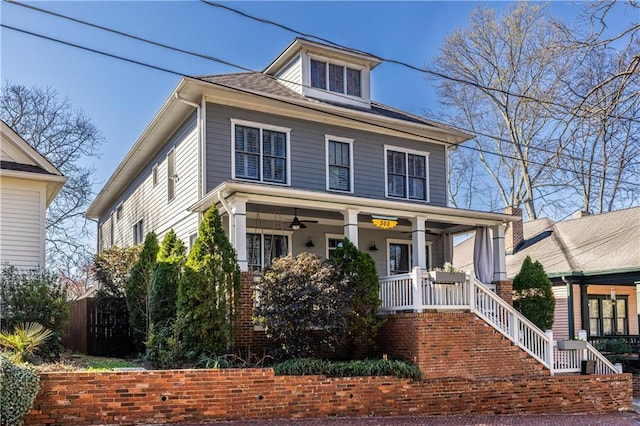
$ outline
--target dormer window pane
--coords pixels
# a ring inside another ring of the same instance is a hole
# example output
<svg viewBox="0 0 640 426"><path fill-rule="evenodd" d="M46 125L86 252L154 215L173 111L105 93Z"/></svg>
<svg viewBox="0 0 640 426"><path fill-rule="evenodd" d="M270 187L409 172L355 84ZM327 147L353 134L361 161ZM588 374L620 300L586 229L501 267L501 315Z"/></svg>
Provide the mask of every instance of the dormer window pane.
<svg viewBox="0 0 640 426"><path fill-rule="evenodd" d="M360 70L358 70L347 68L347 95L356 96L361 97L361 74Z"/></svg>
<svg viewBox="0 0 640 426"><path fill-rule="evenodd" d="M333 92L344 93L344 67L332 64L329 64L329 90Z"/></svg>
<svg viewBox="0 0 640 426"><path fill-rule="evenodd" d="M326 63L321 61L311 60L311 86L315 88L326 89Z"/></svg>

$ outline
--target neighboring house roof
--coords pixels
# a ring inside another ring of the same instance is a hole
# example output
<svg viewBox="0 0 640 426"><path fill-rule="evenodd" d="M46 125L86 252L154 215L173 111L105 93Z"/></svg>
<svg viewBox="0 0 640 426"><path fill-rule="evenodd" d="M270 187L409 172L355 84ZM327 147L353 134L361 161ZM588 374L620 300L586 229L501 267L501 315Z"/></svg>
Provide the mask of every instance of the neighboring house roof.
<svg viewBox="0 0 640 426"><path fill-rule="evenodd" d="M1 138L0 165L0 176L12 178L47 181L47 206L50 204L62 188L67 179L52 163L39 153L19 135L4 121L0 121Z"/></svg>
<svg viewBox="0 0 640 426"><path fill-rule="evenodd" d="M541 263L550 277L577 275L597 275L620 272L640 271L640 207L627 209L555 222L545 218L523 223L524 240L515 253L507 256L507 275L511 278L517 274L526 256ZM473 237L454 247L454 265L464 269L473 269Z"/></svg>

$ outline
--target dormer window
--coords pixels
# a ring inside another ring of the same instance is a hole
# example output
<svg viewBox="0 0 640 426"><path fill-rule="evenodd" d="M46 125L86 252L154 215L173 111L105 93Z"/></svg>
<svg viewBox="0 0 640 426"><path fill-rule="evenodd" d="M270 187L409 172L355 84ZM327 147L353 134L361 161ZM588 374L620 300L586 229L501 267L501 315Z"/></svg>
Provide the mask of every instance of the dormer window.
<svg viewBox="0 0 640 426"><path fill-rule="evenodd" d="M310 59L311 87L320 89L327 90L332 92L344 94L357 97L362 97L362 83L361 70L348 67L344 65L315 59Z"/></svg>

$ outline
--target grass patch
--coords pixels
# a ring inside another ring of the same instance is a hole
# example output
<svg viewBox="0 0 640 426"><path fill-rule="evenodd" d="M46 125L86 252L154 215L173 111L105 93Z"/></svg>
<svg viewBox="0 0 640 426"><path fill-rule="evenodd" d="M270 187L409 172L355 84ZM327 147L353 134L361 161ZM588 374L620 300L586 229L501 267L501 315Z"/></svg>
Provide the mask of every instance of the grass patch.
<svg viewBox="0 0 640 426"><path fill-rule="evenodd" d="M90 360L87 370L92 371L109 371L118 368L126 368L139 367L139 365L134 362L126 360L118 359L104 359L91 361Z"/></svg>

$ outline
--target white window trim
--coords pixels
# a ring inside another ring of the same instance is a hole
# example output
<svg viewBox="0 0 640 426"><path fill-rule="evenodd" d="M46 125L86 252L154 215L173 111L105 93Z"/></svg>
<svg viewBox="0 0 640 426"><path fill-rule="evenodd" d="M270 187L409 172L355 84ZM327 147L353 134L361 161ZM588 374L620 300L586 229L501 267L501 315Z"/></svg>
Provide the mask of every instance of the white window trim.
<svg viewBox="0 0 640 426"><path fill-rule="evenodd" d="M341 137L325 134L325 155L326 171L325 169L326 177L326 191L335 191L341 193L354 193L354 170L353 139ZM329 162L329 145L331 141L342 143L345 143L349 145L349 157L350 162L349 167L350 180L349 185L350 186L349 190L345 190L335 189L330 188L330 175L329 171L330 167Z"/></svg>
<svg viewBox="0 0 640 426"><path fill-rule="evenodd" d="M337 234L325 233L325 258L329 260L329 239L337 239L344 240L345 236L342 234Z"/></svg>
<svg viewBox="0 0 640 426"><path fill-rule="evenodd" d="M387 276L391 276L390 267L390 244L405 244L409 246L408 260L409 270L411 270L413 266L412 263L412 239L402 239L386 238L386 262Z"/></svg>
<svg viewBox="0 0 640 426"><path fill-rule="evenodd" d="M116 220L118 221L122 220L123 216L123 203L120 203L116 208Z"/></svg>
<svg viewBox="0 0 640 426"><path fill-rule="evenodd" d="M385 197L393 199L402 199L412 201L430 203L430 181L429 176L430 172L429 161L430 152L416 150L390 145L384 145L384 155ZM387 152L392 151L402 152L406 154L420 155L425 157L425 194L426 198L425 200L409 198L408 181L408 163L406 168L407 178L405 183L406 185L405 191L406 197L390 196L388 192L388 167Z"/></svg>
<svg viewBox="0 0 640 426"><path fill-rule="evenodd" d="M265 184L281 186L291 186L291 179L291 128L284 127L238 119L231 118L231 166L232 178L236 180L255 182L259 182ZM236 177L235 170L235 126L237 125L258 128L261 130L260 134L261 136L259 145L260 153L260 179L258 180ZM262 130L268 130L286 133L286 148L287 152L286 163L286 174L287 174L285 183L273 182L268 182L263 180L262 168L263 166L262 160L263 156L262 149Z"/></svg>
<svg viewBox="0 0 640 426"><path fill-rule="evenodd" d="M167 163L167 203L169 203L175 199L177 194L177 184L178 180L177 167L176 150L173 146L167 153L166 157ZM173 175L170 175L169 160L171 154L173 154ZM169 199L169 184L171 183L173 187L173 196Z"/></svg>
<svg viewBox="0 0 640 426"><path fill-rule="evenodd" d="M336 95L360 101L368 99L368 93L365 88L365 73L369 72L368 68L352 63L342 61L314 54L307 54L309 64L307 68L307 76L308 85L311 89ZM326 78L325 85L325 89L314 87L311 84L311 60L327 63L325 72ZM344 92L337 92L329 90L329 64L344 67L343 75L344 87ZM347 68L360 71L360 96L348 95L346 86L347 76Z"/></svg>
<svg viewBox="0 0 640 426"><path fill-rule="evenodd" d="M158 183L159 164L157 162L152 168L152 187L156 187Z"/></svg>

